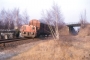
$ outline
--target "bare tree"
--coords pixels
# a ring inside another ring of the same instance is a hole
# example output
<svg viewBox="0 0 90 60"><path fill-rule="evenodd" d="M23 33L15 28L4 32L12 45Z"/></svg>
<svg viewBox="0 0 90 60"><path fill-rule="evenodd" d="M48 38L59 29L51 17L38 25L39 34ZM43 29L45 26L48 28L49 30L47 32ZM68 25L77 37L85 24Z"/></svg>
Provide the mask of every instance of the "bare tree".
<svg viewBox="0 0 90 60"><path fill-rule="evenodd" d="M0 13L0 20L2 24L0 25L2 25L1 29L5 29L6 28L5 25L6 27L5 21L6 23L5 19L6 20L7 13L5 9L2 9Z"/></svg>
<svg viewBox="0 0 90 60"><path fill-rule="evenodd" d="M44 22L45 20L48 25L50 30L53 37L53 38L58 40L59 38L59 28L63 27L64 24L61 12L58 5L54 3L52 7L52 9L48 10L47 9L45 13L43 10L42 15L42 19L44 19ZM53 27L52 28L52 26L53 26Z"/></svg>
<svg viewBox="0 0 90 60"><path fill-rule="evenodd" d="M18 28L19 18L19 9L15 8L12 13L13 13L14 25L15 28Z"/></svg>
<svg viewBox="0 0 90 60"><path fill-rule="evenodd" d="M88 23L87 24L86 15L86 11L85 9L85 14L83 16L82 13L80 18L81 28L85 28Z"/></svg>
<svg viewBox="0 0 90 60"><path fill-rule="evenodd" d="M29 22L29 14L28 16L27 11L24 11L22 15L22 23L24 24L28 24Z"/></svg>
<svg viewBox="0 0 90 60"><path fill-rule="evenodd" d="M10 29L11 27L12 17L11 13L12 14L10 10L9 9L6 13L6 20L5 18L7 29Z"/></svg>

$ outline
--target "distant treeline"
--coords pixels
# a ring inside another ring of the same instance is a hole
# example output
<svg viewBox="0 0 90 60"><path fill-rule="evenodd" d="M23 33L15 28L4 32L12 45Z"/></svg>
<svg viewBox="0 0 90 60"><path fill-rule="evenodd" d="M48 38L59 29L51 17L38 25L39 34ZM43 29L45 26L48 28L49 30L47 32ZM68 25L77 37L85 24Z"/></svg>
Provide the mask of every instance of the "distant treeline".
<svg viewBox="0 0 90 60"><path fill-rule="evenodd" d="M29 18L29 17L26 11L25 11L22 13L20 13L19 9L16 8L12 10L8 10L2 9L0 12L0 29L14 29L14 28L16 25L19 29L21 25L24 24L28 24Z"/></svg>

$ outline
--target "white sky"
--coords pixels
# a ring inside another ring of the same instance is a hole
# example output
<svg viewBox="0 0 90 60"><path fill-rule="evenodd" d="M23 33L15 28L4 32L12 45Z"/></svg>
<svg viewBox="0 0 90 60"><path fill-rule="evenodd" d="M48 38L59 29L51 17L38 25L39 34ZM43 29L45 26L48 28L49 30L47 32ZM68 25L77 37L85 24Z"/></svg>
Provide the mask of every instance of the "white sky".
<svg viewBox="0 0 90 60"><path fill-rule="evenodd" d="M42 10L50 9L52 7L53 3L54 2L58 4L59 5L64 18L64 21L67 23L78 22L80 18L80 14L84 14L85 9L86 11L86 15L87 21L89 21L90 23L90 16L89 18L90 14L90 0L0 0L0 9L1 11L4 7L4 9L8 9L11 10L15 8L19 8L21 12L26 10L30 17L30 19L40 19L41 18L41 14Z"/></svg>

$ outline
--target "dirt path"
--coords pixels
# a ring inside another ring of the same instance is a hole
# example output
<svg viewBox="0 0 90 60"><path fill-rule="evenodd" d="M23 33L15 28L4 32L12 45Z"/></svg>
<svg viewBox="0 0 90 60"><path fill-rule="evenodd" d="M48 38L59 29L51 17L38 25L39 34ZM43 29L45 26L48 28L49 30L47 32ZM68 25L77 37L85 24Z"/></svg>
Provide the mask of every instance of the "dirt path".
<svg viewBox="0 0 90 60"><path fill-rule="evenodd" d="M1 49L0 54L0 60L6 60L11 57L21 53L31 48L37 44L45 40L41 40L39 41L28 43L24 44L26 43L22 44L21 44L17 46L13 46L11 49L10 45L8 49L7 47L5 51L5 49L2 51ZM25 42L25 41L24 40L24 42ZM30 42L30 41L29 40L29 42ZM9 50L9 48L10 48L10 49Z"/></svg>

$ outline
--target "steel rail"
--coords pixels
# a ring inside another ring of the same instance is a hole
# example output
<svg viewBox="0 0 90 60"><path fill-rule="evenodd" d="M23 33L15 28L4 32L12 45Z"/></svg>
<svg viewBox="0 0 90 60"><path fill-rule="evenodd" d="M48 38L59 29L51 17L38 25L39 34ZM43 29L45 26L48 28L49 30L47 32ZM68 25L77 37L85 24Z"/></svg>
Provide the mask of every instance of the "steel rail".
<svg viewBox="0 0 90 60"><path fill-rule="evenodd" d="M28 38L19 38L17 39L4 39L0 40L0 44L4 43L3 44L4 48L5 47L5 43L13 42L17 41L28 40Z"/></svg>

